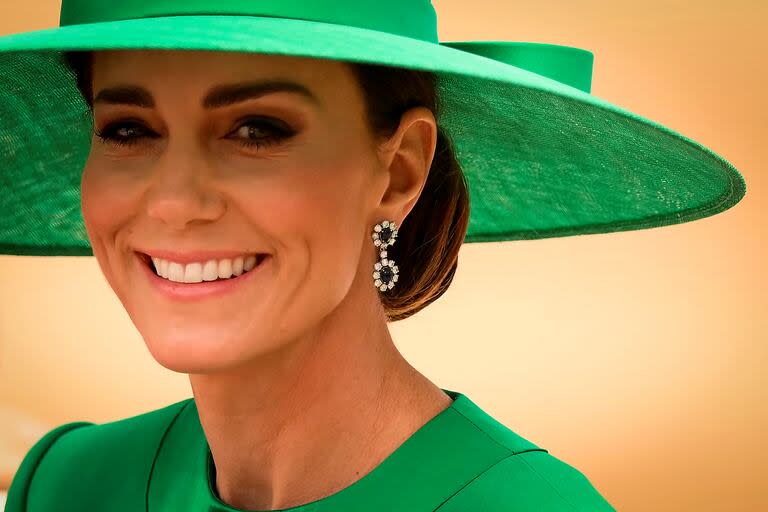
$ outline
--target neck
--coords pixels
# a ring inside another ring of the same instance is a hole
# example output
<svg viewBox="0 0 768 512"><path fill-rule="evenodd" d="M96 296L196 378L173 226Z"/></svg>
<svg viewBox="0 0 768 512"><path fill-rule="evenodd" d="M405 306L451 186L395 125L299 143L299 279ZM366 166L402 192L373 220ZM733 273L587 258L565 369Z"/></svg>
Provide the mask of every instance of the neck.
<svg viewBox="0 0 768 512"><path fill-rule="evenodd" d="M385 321L371 321L381 316L376 295L368 304L363 297L349 298L319 325L299 339L242 366L205 374L189 374L200 418L216 467L216 490L221 500L233 507L244 509L271 509L295 506L325 497L353 483L367 474L421 426L451 403L450 397L412 367L395 347Z"/></svg>

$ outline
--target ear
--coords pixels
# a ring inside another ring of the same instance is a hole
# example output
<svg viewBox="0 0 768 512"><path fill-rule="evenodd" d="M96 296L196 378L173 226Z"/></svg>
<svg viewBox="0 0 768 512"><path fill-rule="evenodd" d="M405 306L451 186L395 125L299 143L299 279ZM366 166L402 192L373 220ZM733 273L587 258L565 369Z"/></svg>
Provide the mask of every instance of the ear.
<svg viewBox="0 0 768 512"><path fill-rule="evenodd" d="M433 112L425 107L413 107L403 114L397 131L381 148L384 168L389 177L389 183L381 200L379 210L383 218L391 219L400 224L410 212L416 203L425 185L435 152L437 136L437 124Z"/></svg>

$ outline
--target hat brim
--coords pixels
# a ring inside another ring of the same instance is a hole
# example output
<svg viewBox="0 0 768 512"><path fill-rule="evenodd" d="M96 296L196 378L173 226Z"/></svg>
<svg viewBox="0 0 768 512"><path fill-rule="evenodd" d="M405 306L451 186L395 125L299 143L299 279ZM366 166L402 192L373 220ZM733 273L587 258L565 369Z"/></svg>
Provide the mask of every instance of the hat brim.
<svg viewBox="0 0 768 512"><path fill-rule="evenodd" d="M730 163L704 146L664 126L580 90L521 68L443 45L353 27L286 18L216 15L184 15L146 18L68 26L0 37L0 206L0 253L38 255L92 255L80 212L79 181L92 139L92 120L61 57L66 50L147 49L233 51L333 59L403 67L437 73L441 111L438 121L452 140L470 188L471 214L466 243L544 238L642 229L691 221L719 213L736 204L746 193L744 178Z"/></svg>

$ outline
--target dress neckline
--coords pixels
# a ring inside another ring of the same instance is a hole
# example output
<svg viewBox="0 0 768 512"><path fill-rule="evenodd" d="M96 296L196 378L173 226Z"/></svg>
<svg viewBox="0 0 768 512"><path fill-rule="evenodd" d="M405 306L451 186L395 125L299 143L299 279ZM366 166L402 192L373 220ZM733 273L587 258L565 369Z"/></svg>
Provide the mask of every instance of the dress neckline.
<svg viewBox="0 0 768 512"><path fill-rule="evenodd" d="M210 511L223 512L303 512L319 510L334 510L334 503L347 501L354 498L354 495L361 495L366 494L367 488L375 486L377 481L386 480L389 474L397 470L398 458L407 450L436 423L440 422L442 417L451 414L450 410L455 408L457 400L466 400L465 396L458 392L440 388L453 400L448 406L439 412L414 432L398 447L369 472L351 484L331 494L313 501L292 507L277 509L239 509L231 507L222 501L215 491L215 466L209 446L206 440L205 461L206 485L210 502Z"/></svg>
<svg viewBox="0 0 768 512"><path fill-rule="evenodd" d="M214 467L211 451L202 428L194 399L190 398L167 431L153 466L148 486L147 511L154 512L169 510L185 510L191 512L342 512L364 510L368 512L390 512L394 510L432 510L478 474L512 452L507 447L493 440L486 429L493 420L465 395L459 392L440 388L453 399L451 403L419 428L372 470L348 486L318 500L283 509L255 510L237 509L223 502L213 491Z"/></svg>

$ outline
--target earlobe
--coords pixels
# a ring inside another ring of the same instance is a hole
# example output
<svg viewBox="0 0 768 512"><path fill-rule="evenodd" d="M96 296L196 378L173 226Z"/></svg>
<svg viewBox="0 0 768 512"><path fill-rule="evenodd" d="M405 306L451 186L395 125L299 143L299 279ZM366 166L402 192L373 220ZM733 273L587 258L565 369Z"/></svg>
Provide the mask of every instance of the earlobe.
<svg viewBox="0 0 768 512"><path fill-rule="evenodd" d="M413 107L403 114L397 131L386 144L387 168L389 175L389 184L381 203L382 210L389 212L390 216L398 219L402 222L415 205L426 182L434 156L437 137L437 125L433 112L425 107Z"/></svg>

